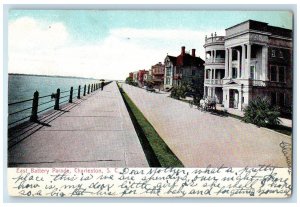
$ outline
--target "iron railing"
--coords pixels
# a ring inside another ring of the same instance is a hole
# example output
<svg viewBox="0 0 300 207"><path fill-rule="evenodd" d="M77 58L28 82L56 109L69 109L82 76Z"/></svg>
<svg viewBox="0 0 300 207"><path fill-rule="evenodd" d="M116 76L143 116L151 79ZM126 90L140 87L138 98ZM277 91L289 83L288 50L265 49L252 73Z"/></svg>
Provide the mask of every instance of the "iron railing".
<svg viewBox="0 0 300 207"><path fill-rule="evenodd" d="M27 119L33 122L38 122L38 114L39 114L48 110L52 108L55 110L59 110L60 109L60 105L67 102L72 103L74 98L74 91L77 91L77 99L81 99L81 95L85 96L92 93L101 88L101 83L94 83L92 84L84 85L82 89L80 84L77 89L73 89L73 87L70 88L70 90L63 91L61 92L59 88L56 91L56 93L48 94L50 95L39 96L39 92L35 91L33 95L33 98L15 102L13 103L9 103L8 106L13 106L22 104L30 102L32 102L32 106L31 107L27 107L23 109L8 113L9 117L13 115L19 114L19 113L27 111L31 109L31 113L29 116L21 117L20 119L12 121L13 122L8 123L8 126L10 126L18 123ZM55 104L43 109L39 109L43 106L47 104L49 105L52 101ZM51 100L40 103L39 102L44 99L49 97L52 99ZM111 82L107 82L109 83L104 83L104 85L106 85Z"/></svg>

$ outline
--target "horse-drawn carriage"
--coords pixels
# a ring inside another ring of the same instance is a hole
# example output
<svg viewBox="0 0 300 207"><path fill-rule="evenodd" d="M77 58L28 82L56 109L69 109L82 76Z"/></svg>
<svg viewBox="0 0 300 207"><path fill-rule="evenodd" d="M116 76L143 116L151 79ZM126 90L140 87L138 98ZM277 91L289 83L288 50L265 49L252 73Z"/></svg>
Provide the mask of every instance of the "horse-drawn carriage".
<svg viewBox="0 0 300 207"><path fill-rule="evenodd" d="M193 99L189 101L190 107L197 106L198 109L202 111L207 111L211 109L216 110L216 106L217 102L216 98L212 97L205 97L199 101L199 99L197 100L198 99Z"/></svg>
<svg viewBox="0 0 300 207"><path fill-rule="evenodd" d="M207 97L205 98L200 100L199 107L201 110L205 110L206 111L211 109L216 110L216 104L217 102L215 97Z"/></svg>

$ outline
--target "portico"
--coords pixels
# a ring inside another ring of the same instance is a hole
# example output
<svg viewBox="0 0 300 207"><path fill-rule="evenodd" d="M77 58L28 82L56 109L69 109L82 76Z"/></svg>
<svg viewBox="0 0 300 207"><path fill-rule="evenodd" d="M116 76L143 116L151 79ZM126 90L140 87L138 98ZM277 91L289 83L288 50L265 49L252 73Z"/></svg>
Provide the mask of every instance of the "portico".
<svg viewBox="0 0 300 207"><path fill-rule="evenodd" d="M223 100L223 104L225 108L233 108L241 110L248 104L251 96L251 91L253 86L264 86L266 81L268 81L268 48L266 43L258 42L252 40L248 34L249 39L245 42L242 38L237 37L233 38L229 38L225 43L225 51L226 55L225 62L225 76L223 80ZM237 43L239 39L242 39L241 43Z"/></svg>

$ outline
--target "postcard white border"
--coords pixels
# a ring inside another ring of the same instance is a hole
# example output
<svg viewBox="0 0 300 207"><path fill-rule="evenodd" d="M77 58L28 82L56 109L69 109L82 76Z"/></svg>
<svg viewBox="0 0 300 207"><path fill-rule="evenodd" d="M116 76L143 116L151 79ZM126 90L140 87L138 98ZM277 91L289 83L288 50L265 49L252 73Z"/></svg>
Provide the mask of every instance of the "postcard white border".
<svg viewBox="0 0 300 207"><path fill-rule="evenodd" d="M1 131L3 131L3 149L4 161L1 163L3 171L4 175L0 177L4 179L2 192L1 195L4 195L4 202L51 202L74 202L74 200L60 200L38 199L38 201L28 200L17 200L9 198L6 190L7 185L6 181L7 177L5 168L7 161L7 155L6 151L7 147L7 143L5 137L7 137L7 124L6 117L3 113L7 111L7 56L7 48L7 34L5 30L7 23L7 12L9 8L33 8L31 9L44 8L48 9L55 8L70 8L70 5L62 5L70 2L64 1L43 1L43 5L34 5L34 3L42 3L39 1L22 1L21 4L17 1L5 1L2 3L1 14L4 15L4 21L1 21L1 25L4 29L3 38L0 39L4 49L2 50L1 61L3 64L3 76L0 77L3 84L3 89L1 93L3 100L1 107L1 112L3 119L3 124L1 127ZM161 9L183 9L181 8L189 9L193 8L194 9L205 9L227 9L234 8L235 10L248 9L259 9L261 10L266 9L270 10L283 9L288 9L293 11L295 16L295 36L296 38L298 21L296 21L297 15L297 10L296 5L227 5L199 5L190 7L187 3L197 3L194 1L184 1L186 2L171 1L175 3L183 3L186 5L157 5L167 1L152 1L152 3L158 3L152 7L148 5L143 5L142 8ZM284 201L276 199L271 199L265 200L259 199L216 199L193 199L193 202L209 202L218 203L222 200L222 202L252 202L274 202L278 203L289 202L296 202L297 187L296 189L297 175L296 162L297 136L296 127L297 121L295 118L293 121L294 130L293 128L294 141L293 145L294 149L293 156L294 154L294 163L293 167L294 173L293 179L294 193L291 198ZM74 3L80 3L85 5L72 5L71 8L86 9L90 7L86 3L97 4L97 1L77 1L71 1ZM117 6L117 8L122 8L124 9L129 8L140 9L139 5L131 5L134 3L140 3L137 1L122 1L122 3L129 2L130 5ZM298 94L296 81L294 81L294 106L296 106ZM184 199L165 199L161 201L163 202L167 201L172 202L191 202ZM116 8L117 5L97 5L102 8L107 9ZM153 202L153 199L133 199L137 202ZM294 69L297 65L296 61L298 57L296 49L294 51ZM88 202L106 202L109 200L103 199L93 199ZM294 70L294 80L298 79L298 74L296 70ZM87 199L76 199L76 202L87 202ZM262 3L259 1L249 1L245 3ZM116 199L108 201L111 202L119 202L122 200ZM286 1L283 3L296 3L296 1ZM295 37L294 42L295 49L296 47L297 40ZM295 107L294 113L294 117L296 117L297 110ZM223 1L216 1L213 3L220 3ZM240 3L237 1L230 1L234 3ZM4 5L12 3L16 5ZM56 5L49 3L60 3ZM111 4L117 1L110 1ZM211 3L210 1L205 3ZM51 5L44 5L49 4Z"/></svg>

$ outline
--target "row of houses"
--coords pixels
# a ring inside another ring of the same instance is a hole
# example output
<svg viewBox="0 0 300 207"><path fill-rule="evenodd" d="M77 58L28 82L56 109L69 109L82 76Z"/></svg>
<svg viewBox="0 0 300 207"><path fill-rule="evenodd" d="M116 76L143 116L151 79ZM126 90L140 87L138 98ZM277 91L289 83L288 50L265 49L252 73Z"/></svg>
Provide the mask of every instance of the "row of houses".
<svg viewBox="0 0 300 207"><path fill-rule="evenodd" d="M205 54L205 61L196 56L196 50L193 48L191 53L186 51L183 45L179 56L166 56L163 64L159 63L151 67L150 71L142 70L129 74L132 79L140 83L151 82L165 90L168 90L185 82L196 84L203 93L204 97L212 97L216 99L219 104L223 104L225 108L231 108L242 110L249 102L257 97L267 97L271 100L272 104L288 108L292 106L292 30L271 26L267 23L251 20L249 20L225 29L225 36L219 36L215 33L205 37L205 42L204 46Z"/></svg>
<svg viewBox="0 0 300 207"><path fill-rule="evenodd" d="M147 70L144 69L129 73L129 77L140 86L151 85L157 88L163 89L164 79L165 69L165 65L160 62L158 62L158 63L152 66L151 65L151 69Z"/></svg>

